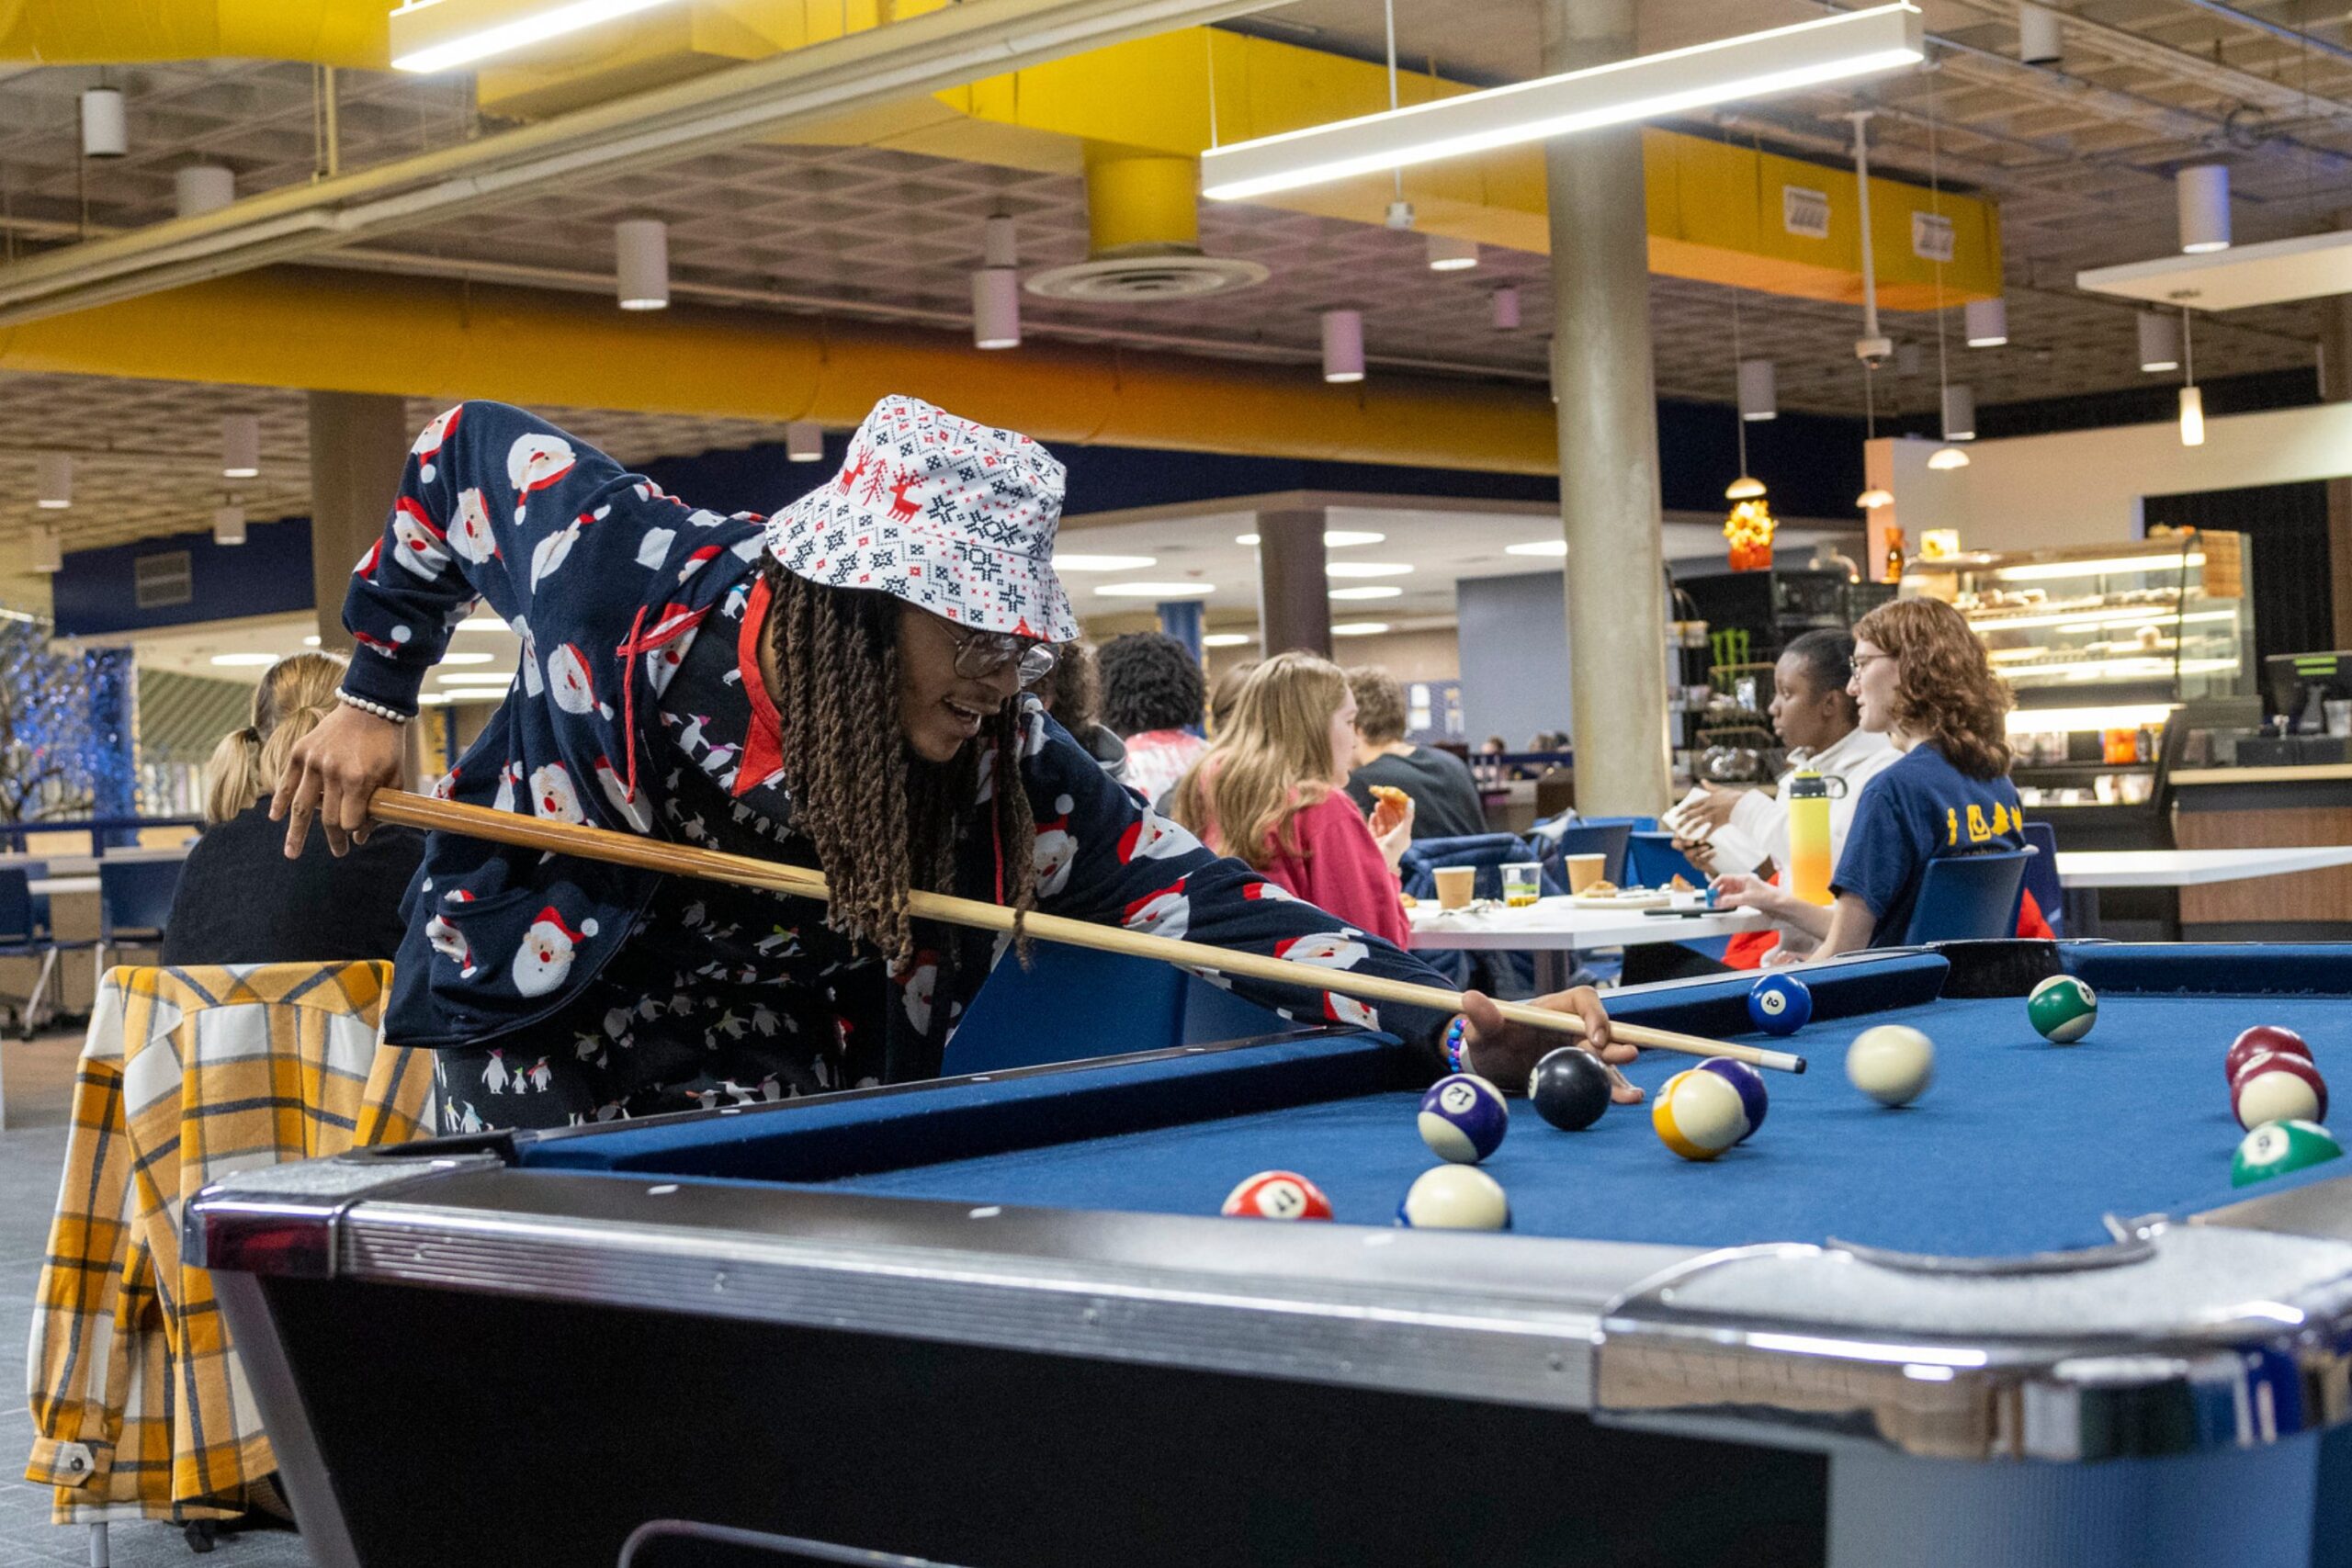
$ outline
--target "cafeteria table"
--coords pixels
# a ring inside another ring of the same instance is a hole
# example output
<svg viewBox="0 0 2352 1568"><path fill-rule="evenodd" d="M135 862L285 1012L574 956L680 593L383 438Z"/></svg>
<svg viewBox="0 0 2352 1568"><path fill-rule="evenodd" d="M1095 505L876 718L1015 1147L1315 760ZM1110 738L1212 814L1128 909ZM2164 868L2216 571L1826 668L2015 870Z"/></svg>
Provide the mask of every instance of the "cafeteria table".
<svg viewBox="0 0 2352 1568"><path fill-rule="evenodd" d="M2177 888L2283 875L2352 864L2352 844L2160 851L2061 852L2057 857L2058 876L2065 894L2066 935L2086 937L2099 934L2101 888Z"/></svg>
<svg viewBox="0 0 2352 1568"><path fill-rule="evenodd" d="M1770 922L1756 911L1710 909L1698 895L1678 895L1671 908L1660 911L1581 907L1566 897L1547 897L1531 906L1509 909L1487 899L1466 909L1444 910L1426 901L1408 911L1411 930L1407 946L1413 951L1525 951L1534 955L1536 994L1547 994L1566 987L1570 955L1577 951L1665 942L1694 942L1765 929Z"/></svg>

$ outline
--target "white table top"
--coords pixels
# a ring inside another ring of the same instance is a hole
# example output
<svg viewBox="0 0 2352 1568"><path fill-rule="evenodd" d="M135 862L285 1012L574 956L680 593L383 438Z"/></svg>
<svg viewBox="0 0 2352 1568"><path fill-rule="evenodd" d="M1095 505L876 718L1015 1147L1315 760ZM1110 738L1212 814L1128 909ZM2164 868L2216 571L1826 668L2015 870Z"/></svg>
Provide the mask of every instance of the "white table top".
<svg viewBox="0 0 2352 1568"><path fill-rule="evenodd" d="M2060 883L2066 887L2150 887L2199 886L2352 865L2352 845L2166 851L2061 852L2056 858Z"/></svg>
<svg viewBox="0 0 2352 1568"><path fill-rule="evenodd" d="M78 876L95 874L100 858L86 853L39 855L9 852L0 854L0 867L21 866L33 863L43 863L51 874ZM118 863L138 862L185 860L192 848L192 844L165 847L125 847L109 850L103 858Z"/></svg>
<svg viewBox="0 0 2352 1568"><path fill-rule="evenodd" d="M95 874L32 878L28 882L28 892L34 897L85 894L95 895L100 891L100 879Z"/></svg>
<svg viewBox="0 0 2352 1568"><path fill-rule="evenodd" d="M1408 911L1412 928L1408 947L1415 950L1523 951L1623 946L1704 940L1767 927L1769 921L1756 911L1705 911L1669 918L1634 910L1578 908L1566 897L1547 897L1528 908L1443 911L1426 902Z"/></svg>

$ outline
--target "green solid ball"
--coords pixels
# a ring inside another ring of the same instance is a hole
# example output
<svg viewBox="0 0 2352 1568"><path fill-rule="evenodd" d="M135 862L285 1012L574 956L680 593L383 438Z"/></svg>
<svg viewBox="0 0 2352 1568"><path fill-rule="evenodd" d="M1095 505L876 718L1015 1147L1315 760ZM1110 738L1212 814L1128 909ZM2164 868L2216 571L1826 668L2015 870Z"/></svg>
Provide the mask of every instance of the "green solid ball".
<svg viewBox="0 0 2352 1568"><path fill-rule="evenodd" d="M2340 1157L2344 1150L2325 1127L2307 1121L2292 1120L2262 1123L2247 1134L2240 1144L2233 1161L2232 1184L2235 1188Z"/></svg>
<svg viewBox="0 0 2352 1568"><path fill-rule="evenodd" d="M2098 1018L2098 1003L2093 988L2075 977L2061 975L2043 979L2032 989L2028 1005L2029 1017L2035 1030L2053 1043L2071 1044L2086 1036Z"/></svg>

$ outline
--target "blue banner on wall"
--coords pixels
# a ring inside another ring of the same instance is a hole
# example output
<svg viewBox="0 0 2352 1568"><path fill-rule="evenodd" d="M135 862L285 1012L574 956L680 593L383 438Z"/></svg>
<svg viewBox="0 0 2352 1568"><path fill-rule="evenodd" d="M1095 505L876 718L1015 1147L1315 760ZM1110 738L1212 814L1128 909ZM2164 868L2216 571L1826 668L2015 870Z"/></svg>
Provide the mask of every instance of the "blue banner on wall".
<svg viewBox="0 0 2352 1568"><path fill-rule="evenodd" d="M53 613L59 636L87 636L311 609L314 598L310 522L306 517L250 525L245 545L218 546L208 532L181 534L101 549L69 551L52 580ZM140 563L144 558L153 575L147 606L140 604ZM185 589L174 585L183 579L176 558L186 555Z"/></svg>

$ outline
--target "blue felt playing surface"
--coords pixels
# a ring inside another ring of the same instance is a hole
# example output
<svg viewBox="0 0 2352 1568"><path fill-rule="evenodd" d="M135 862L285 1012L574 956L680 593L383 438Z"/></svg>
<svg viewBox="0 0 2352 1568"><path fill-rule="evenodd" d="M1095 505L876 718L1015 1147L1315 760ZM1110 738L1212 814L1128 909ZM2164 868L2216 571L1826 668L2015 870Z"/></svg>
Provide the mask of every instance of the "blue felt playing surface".
<svg viewBox="0 0 2352 1568"><path fill-rule="evenodd" d="M2231 1116L2222 1056L2238 1031L2262 1021L2301 1032L2324 1074L2352 1061L2352 1011L2340 999L2108 995L2088 1039L2062 1048L2039 1038L2020 998L1946 1001L1811 1024L1789 1039L1740 1038L1807 1055L1809 1075L1766 1074L1772 1104L1765 1130L1710 1165L1686 1163L1666 1152L1651 1130L1648 1107L1617 1107L1588 1132L1556 1132L1515 1098L1510 1135L1485 1167L1508 1190L1520 1233L1697 1246L1837 1239L1945 1256L2010 1255L2099 1244L2109 1239L2100 1216L2186 1213L2352 1169L2341 1163L2233 1192L2229 1163L2241 1134ZM1329 1193L1340 1221L1385 1225L1412 1178L1436 1162L1415 1132L1416 1094L1376 1093L1101 1138L889 1170L823 1184L839 1190L978 1202L1213 1214L1230 1188L1257 1170L1283 1167L1306 1173ZM1843 1049L1861 1026L1903 1022L1928 1032L1939 1048L1935 1083L1914 1106L1891 1111L1863 1098L1844 1078ZM1628 1075L1651 1090L1689 1060L1650 1053Z"/></svg>

